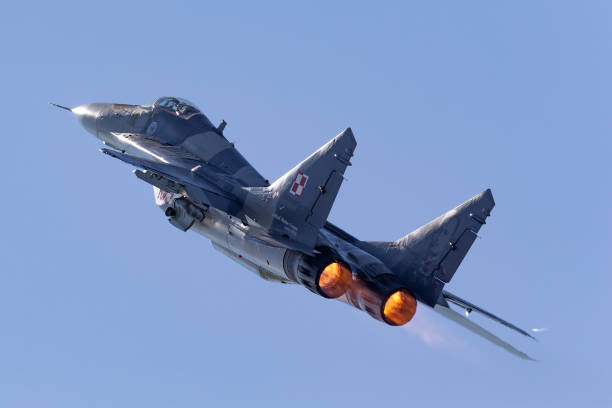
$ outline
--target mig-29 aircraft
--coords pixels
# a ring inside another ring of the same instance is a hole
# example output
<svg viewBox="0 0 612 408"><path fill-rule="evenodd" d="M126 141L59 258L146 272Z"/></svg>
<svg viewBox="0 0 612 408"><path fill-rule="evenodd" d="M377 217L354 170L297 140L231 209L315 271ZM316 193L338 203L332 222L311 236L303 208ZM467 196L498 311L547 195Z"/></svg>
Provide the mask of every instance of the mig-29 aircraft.
<svg viewBox="0 0 612 408"><path fill-rule="evenodd" d="M340 300L391 326L404 325L412 319L420 302L521 358L531 358L467 318L469 312L476 311L526 336L532 337L529 333L465 300L445 290L495 204L491 191L487 189L450 211L396 241L384 242L361 241L327 220L356 147L356 141L350 128L343 131L272 184L262 177L224 136L225 120L217 127L191 102L178 97L163 97L149 105L91 103L72 108L52 104L74 114L82 126L106 145L102 152L138 168L133 174L154 187L155 200L171 224L182 231L192 230L210 239L214 248L266 280L302 285L319 296ZM465 316L451 308L450 303L465 310Z"/></svg>

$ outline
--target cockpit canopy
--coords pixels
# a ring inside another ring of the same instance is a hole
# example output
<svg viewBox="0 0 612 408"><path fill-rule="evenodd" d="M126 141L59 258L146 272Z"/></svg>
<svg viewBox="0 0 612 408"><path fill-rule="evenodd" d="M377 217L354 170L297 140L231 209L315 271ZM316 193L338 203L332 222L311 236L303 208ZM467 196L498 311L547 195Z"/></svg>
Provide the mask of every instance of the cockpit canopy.
<svg viewBox="0 0 612 408"><path fill-rule="evenodd" d="M187 119L191 118L191 117L202 113L193 103L185 99L176 97L161 97L152 105L155 107L159 107L165 110L170 111L174 113L178 116Z"/></svg>
<svg viewBox="0 0 612 408"><path fill-rule="evenodd" d="M195 130L199 132L210 131L220 132L212 124L206 116L191 102L185 99L177 97L161 97L151 105L147 106L154 109L158 109L168 113L177 118L184 119L174 123L174 126L187 126L184 128L174 130L184 135L188 135Z"/></svg>

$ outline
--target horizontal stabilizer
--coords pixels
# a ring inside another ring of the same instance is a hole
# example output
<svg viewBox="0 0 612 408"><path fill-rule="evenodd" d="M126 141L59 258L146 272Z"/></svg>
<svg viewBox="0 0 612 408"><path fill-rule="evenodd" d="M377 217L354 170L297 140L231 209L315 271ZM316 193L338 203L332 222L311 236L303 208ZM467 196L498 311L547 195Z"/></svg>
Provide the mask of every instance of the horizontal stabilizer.
<svg viewBox="0 0 612 408"><path fill-rule="evenodd" d="M466 310L469 315L472 311L476 311L493 320L507 327L520 333L525 336L535 339L533 336L526 331L520 328L477 306L447 291L443 291L442 294L443 299L460 307Z"/></svg>
<svg viewBox="0 0 612 408"><path fill-rule="evenodd" d="M515 355L523 359L527 360L536 361L525 353L517 349L513 346L477 324L461 314L451 309L447 306L436 304L434 310L448 319L453 321L461 325L476 334Z"/></svg>

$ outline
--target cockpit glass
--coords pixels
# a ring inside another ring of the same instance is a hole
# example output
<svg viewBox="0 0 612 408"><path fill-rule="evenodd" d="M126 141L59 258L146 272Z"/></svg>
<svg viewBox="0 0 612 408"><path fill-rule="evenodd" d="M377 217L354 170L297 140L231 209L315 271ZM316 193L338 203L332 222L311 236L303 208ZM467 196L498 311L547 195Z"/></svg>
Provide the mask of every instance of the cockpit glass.
<svg viewBox="0 0 612 408"><path fill-rule="evenodd" d="M197 114L201 114L200 110L192 103L185 99L176 97L162 97L155 102L155 106L157 106L175 113L179 116L187 119Z"/></svg>

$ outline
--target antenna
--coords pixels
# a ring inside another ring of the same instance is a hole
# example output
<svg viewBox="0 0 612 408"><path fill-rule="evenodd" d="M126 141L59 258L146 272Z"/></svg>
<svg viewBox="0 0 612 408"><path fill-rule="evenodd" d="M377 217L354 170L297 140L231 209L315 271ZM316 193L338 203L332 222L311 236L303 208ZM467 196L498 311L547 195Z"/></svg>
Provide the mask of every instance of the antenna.
<svg viewBox="0 0 612 408"><path fill-rule="evenodd" d="M70 111L71 113L72 109L61 105L50 102L49 103L49 104L58 108L69 111Z"/></svg>

